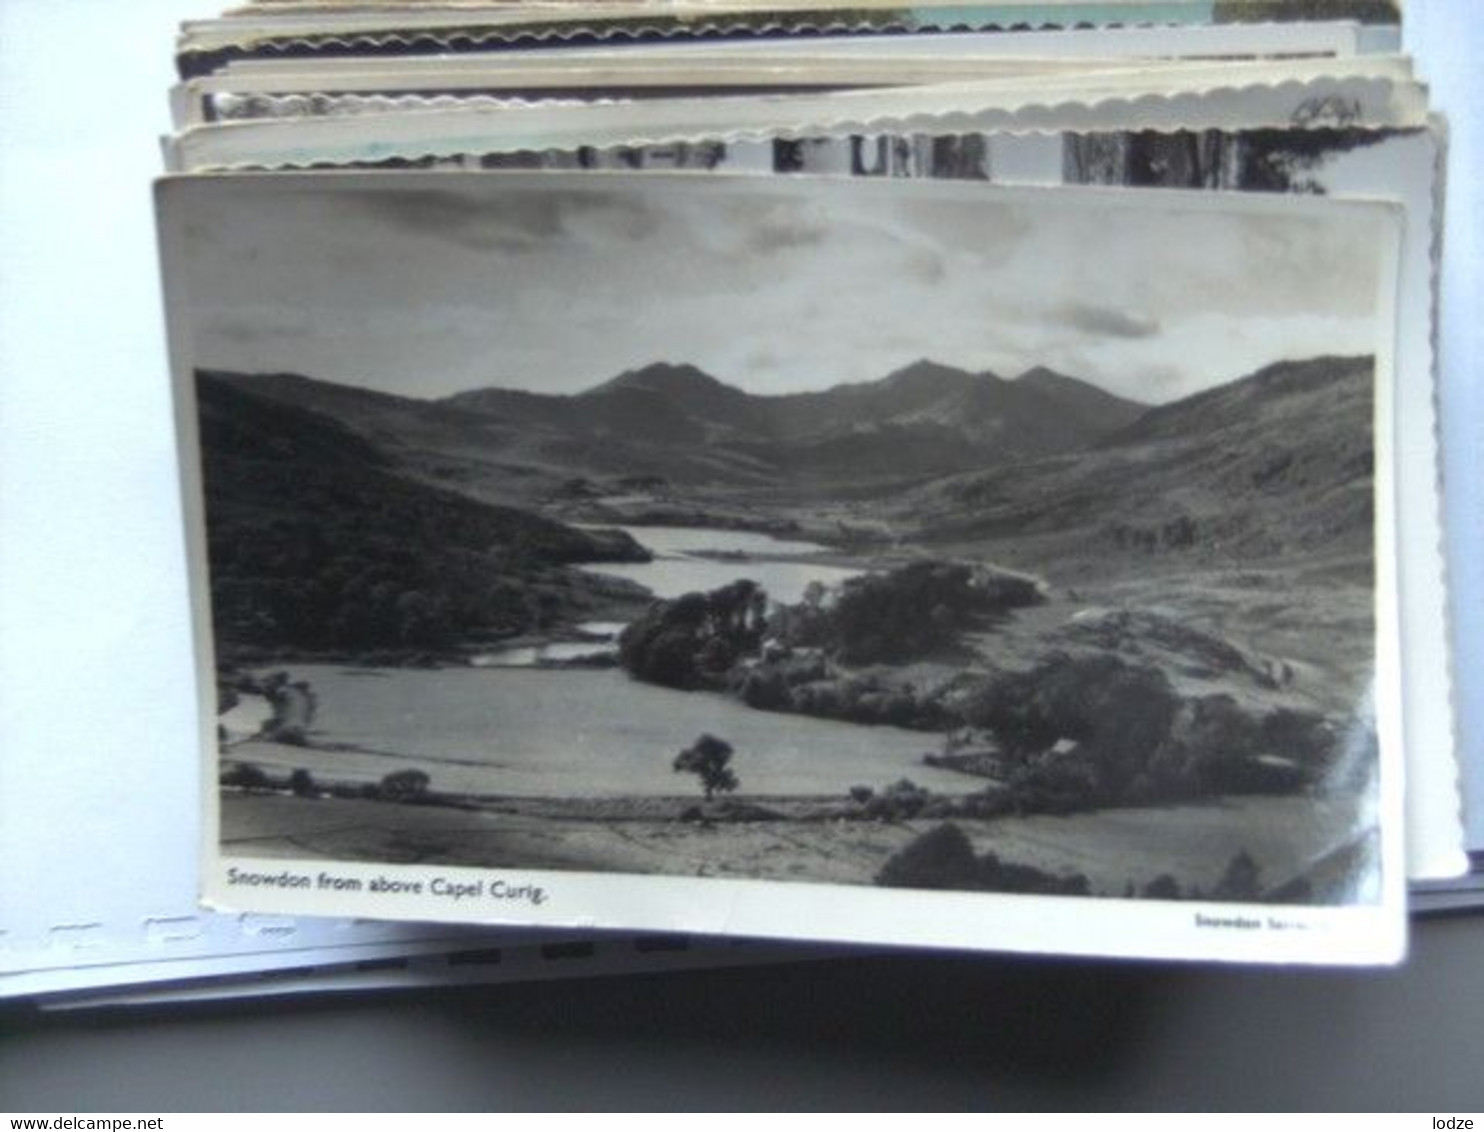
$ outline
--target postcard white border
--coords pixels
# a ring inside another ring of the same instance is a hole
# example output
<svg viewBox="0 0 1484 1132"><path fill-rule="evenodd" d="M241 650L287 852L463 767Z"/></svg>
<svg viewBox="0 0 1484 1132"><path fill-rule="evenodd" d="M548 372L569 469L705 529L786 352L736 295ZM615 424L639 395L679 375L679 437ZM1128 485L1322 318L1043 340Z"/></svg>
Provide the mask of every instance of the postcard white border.
<svg viewBox="0 0 1484 1132"><path fill-rule="evenodd" d="M198 674L202 776L203 903L215 910L578 929L608 929L1115 957L1347 965L1395 963L1406 954L1405 847L1403 836L1403 707L1397 559L1396 388L1432 385L1430 375L1397 370L1397 323L1383 318L1377 325L1375 378L1376 586L1377 675L1374 696L1379 751L1380 899L1374 904L1333 907L925 891L865 886L536 870L419 866L226 855L221 852L215 688L191 326L183 314L184 236L167 205L175 186L204 179L175 177L156 184L182 474ZM1386 213L1376 311L1398 310L1404 210L1394 203L1167 190L1063 187L1033 189L952 183L841 181L830 191L1032 200L1049 194L1097 196L1100 206L1291 214L1299 210L1373 210ZM503 173L236 175L210 179L259 179L284 188L454 188L462 179L496 177L567 186L592 177L670 184L672 190L737 180L661 174ZM419 894L338 893L316 887L320 873L370 882L378 876L422 887ZM291 885L233 883L232 871L304 879ZM451 886L481 884L481 896L458 899L432 888L439 878ZM507 893L540 887L541 902ZM797 177L790 184L818 183L824 179Z"/></svg>

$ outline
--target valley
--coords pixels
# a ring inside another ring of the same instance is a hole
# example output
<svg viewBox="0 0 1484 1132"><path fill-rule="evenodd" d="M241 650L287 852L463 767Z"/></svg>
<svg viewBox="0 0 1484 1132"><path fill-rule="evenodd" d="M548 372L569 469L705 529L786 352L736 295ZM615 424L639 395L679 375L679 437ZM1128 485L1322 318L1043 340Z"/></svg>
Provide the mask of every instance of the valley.
<svg viewBox="0 0 1484 1132"><path fill-rule="evenodd" d="M1142 406L1046 369L1007 379L921 362L874 382L791 396L753 396L688 366L658 363L567 397L491 388L424 402L283 375L199 374L216 630L224 704L260 697L273 672L313 690L317 711L299 734L280 734L268 709L247 732L224 734L223 844L247 852L399 860L392 843L414 837L437 862L873 883L906 853L912 881L1031 890L1081 875L1087 895L1211 895L1242 854L1260 873L1242 899L1349 900L1371 883L1368 835L1375 754L1364 715L1374 649L1370 358L1290 361L1172 405ZM704 734L722 739L740 785L713 798L671 770L672 758ZM382 789L385 776L406 769L427 777L412 799ZM986 853L1031 870L984 866Z"/></svg>

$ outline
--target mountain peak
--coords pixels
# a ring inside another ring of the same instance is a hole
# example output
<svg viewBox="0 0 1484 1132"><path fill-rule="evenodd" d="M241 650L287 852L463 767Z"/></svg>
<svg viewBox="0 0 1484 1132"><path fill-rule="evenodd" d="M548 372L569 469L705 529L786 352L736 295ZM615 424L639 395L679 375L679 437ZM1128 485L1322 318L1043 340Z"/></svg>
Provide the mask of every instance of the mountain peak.
<svg viewBox="0 0 1484 1132"><path fill-rule="evenodd" d="M1059 384L1074 380L1066 375L1042 365L1037 365L1018 375L1014 380L1021 383L1039 386Z"/></svg>
<svg viewBox="0 0 1484 1132"><path fill-rule="evenodd" d="M703 390L733 392L732 388L694 365L687 363L673 363L661 360L636 369L627 370L615 377L587 391L584 396L619 390L632 389L643 390L670 395Z"/></svg>
<svg viewBox="0 0 1484 1132"><path fill-rule="evenodd" d="M898 389L929 387L960 386L979 381L984 375L976 375L962 369L923 358L892 372L879 382L881 386Z"/></svg>

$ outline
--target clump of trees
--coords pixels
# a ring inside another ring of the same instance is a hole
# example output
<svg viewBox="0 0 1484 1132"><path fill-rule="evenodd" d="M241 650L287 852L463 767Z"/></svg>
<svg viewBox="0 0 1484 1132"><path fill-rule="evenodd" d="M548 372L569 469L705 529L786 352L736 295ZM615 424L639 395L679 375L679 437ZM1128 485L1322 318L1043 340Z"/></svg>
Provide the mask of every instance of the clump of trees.
<svg viewBox="0 0 1484 1132"><path fill-rule="evenodd" d="M954 645L961 631L1042 599L1035 581L957 562L921 560L881 574L867 574L846 580L831 603L809 602L790 619L789 644L820 647L844 664L905 663Z"/></svg>
<svg viewBox="0 0 1484 1132"><path fill-rule="evenodd" d="M733 747L724 740L705 732L693 744L676 755L672 764L673 772L694 774L699 778L701 787L708 802L718 793L729 793L738 790L739 780L729 765L733 754Z"/></svg>
<svg viewBox="0 0 1484 1132"><path fill-rule="evenodd" d="M925 831L888 859L874 880L880 886L959 891L987 891L1047 895L1092 896L1089 877L1080 873L1058 875L1035 867L1005 861L992 851L977 855L965 831L951 820ZM1158 900L1206 900L1245 903L1283 899L1264 888L1260 867L1246 850L1240 850L1229 859L1219 879L1209 891L1194 885L1182 885L1167 872L1137 888L1130 882L1122 896Z"/></svg>
<svg viewBox="0 0 1484 1132"><path fill-rule="evenodd" d="M627 626L619 638L619 659L623 667L635 677L653 683L684 690L725 687L727 672L743 657L756 655L766 629L767 594L752 580L741 579L709 593L690 593L673 600L654 603L645 614Z"/></svg>
<svg viewBox="0 0 1484 1132"><path fill-rule="evenodd" d="M396 802L423 802L429 799L430 776L425 772L414 767L386 773L379 781L360 784L337 782L322 786L306 768L296 768L287 776L274 777L255 763L237 762L222 772L220 782L222 786L250 793L289 793L302 798L318 798L324 795Z"/></svg>
<svg viewBox="0 0 1484 1132"><path fill-rule="evenodd" d="M1253 902L1262 901L1293 902L1276 892L1265 890L1260 867L1244 848L1232 856L1212 889L1208 892L1195 885L1182 886L1171 874L1163 873L1136 891L1131 883L1124 894L1127 898L1137 894L1140 898L1162 900L1207 900L1231 902ZM1306 888L1302 894L1306 901L1309 895Z"/></svg>
<svg viewBox="0 0 1484 1132"><path fill-rule="evenodd" d="M956 823L945 822L923 833L886 861L875 880L880 886L963 891L985 891L1056 895L1084 896L1090 893L1088 878L1080 873L1059 876L1034 867L1004 861L992 851L977 856L968 837Z"/></svg>
<svg viewBox="0 0 1484 1132"><path fill-rule="evenodd" d="M956 645L960 632L1043 599L1034 580L960 563L924 560L888 572L852 578L831 594L818 584L809 587L802 602L769 611L766 593L746 578L709 593L693 593L653 604L644 616L629 625L620 638L619 663L636 678L682 690L730 688L752 707L906 726L936 726L940 721L911 695L871 683L868 676L853 677L847 686L829 668L836 663L854 666L908 662ZM763 648L770 639L777 655Z"/></svg>
<svg viewBox="0 0 1484 1132"><path fill-rule="evenodd" d="M1284 708L1259 714L1225 694L1185 697L1176 692L1162 670L1152 665L1131 663L1114 654L1073 655L1056 652L1031 670L992 676L957 694L954 709L970 726L991 733L1001 749L1011 791L1020 809L1042 812L1069 812L1103 805L1140 804L1219 794L1290 793L1318 780L1332 762L1339 742L1333 730L1319 714Z"/></svg>
<svg viewBox="0 0 1484 1132"><path fill-rule="evenodd" d="M959 709L968 725L992 732L1012 764L1022 768L1013 786L1035 809L1079 808L1117 801L1165 740L1182 703L1162 671L1152 666L1131 664L1114 654L1075 657L1059 652L1029 671L1003 674L986 680L960 698Z"/></svg>
<svg viewBox="0 0 1484 1132"><path fill-rule="evenodd" d="M843 674L822 656L801 654L744 667L733 672L729 688L749 706L763 710L791 712L870 725L884 724L911 729L937 731L951 723L932 693L920 692L910 684L895 682L873 672Z"/></svg>

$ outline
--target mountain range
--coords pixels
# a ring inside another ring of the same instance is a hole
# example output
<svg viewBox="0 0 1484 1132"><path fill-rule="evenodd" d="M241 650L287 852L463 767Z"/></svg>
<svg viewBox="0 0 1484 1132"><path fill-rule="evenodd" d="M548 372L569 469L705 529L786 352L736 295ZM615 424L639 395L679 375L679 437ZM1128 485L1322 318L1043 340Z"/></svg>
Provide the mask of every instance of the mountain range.
<svg viewBox="0 0 1484 1132"><path fill-rule="evenodd" d="M729 457L735 466L794 475L887 478L966 469L1076 449L1138 417L1146 407L1109 394L1088 383L1039 368L1013 381L922 360L872 382L839 385L823 391L780 395L751 394L721 382L693 366L659 363L628 371L577 396L546 396L485 389L455 396L448 403L499 419L553 427L595 442L626 444L638 439L644 447L699 451L712 459Z"/></svg>
<svg viewBox="0 0 1484 1132"><path fill-rule="evenodd" d="M1369 557L1373 536L1373 359L1325 357L1276 363L1246 377L1175 402L1146 408L1042 368L1010 381L922 361L871 383L782 396L749 395L690 366L657 364L626 372L579 395L549 395L490 388L435 401L410 399L288 375L197 374L211 426L202 437L221 459L241 445L225 441L227 422L255 420L254 405L269 413L257 427L265 454L288 443L315 455L315 479L355 464L362 478L395 478L403 495L419 486L439 492L433 511L448 512L447 492L480 503L543 513L555 498L620 497L633 482L641 502L660 477L666 496L697 516L738 501L757 517L786 516L790 505L856 501L873 517L933 545L1053 558L1221 554L1250 560L1297 553ZM219 479L214 494L230 497L239 471ZM557 557L595 552L565 548Z"/></svg>
<svg viewBox="0 0 1484 1132"><path fill-rule="evenodd" d="M693 366L661 362L627 371L578 395L543 394L493 386L436 401L413 400L287 375L215 375L218 380L330 415L351 429L436 463L452 478L463 460L471 477L487 471L527 475L549 469L567 475L658 475L678 483L766 484L784 476L824 482L894 481L954 473L1078 450L1136 421L1148 407L1110 394L1089 383L1039 367L1011 380L922 360L871 382L838 385L822 391L779 395L753 394L727 384Z"/></svg>

